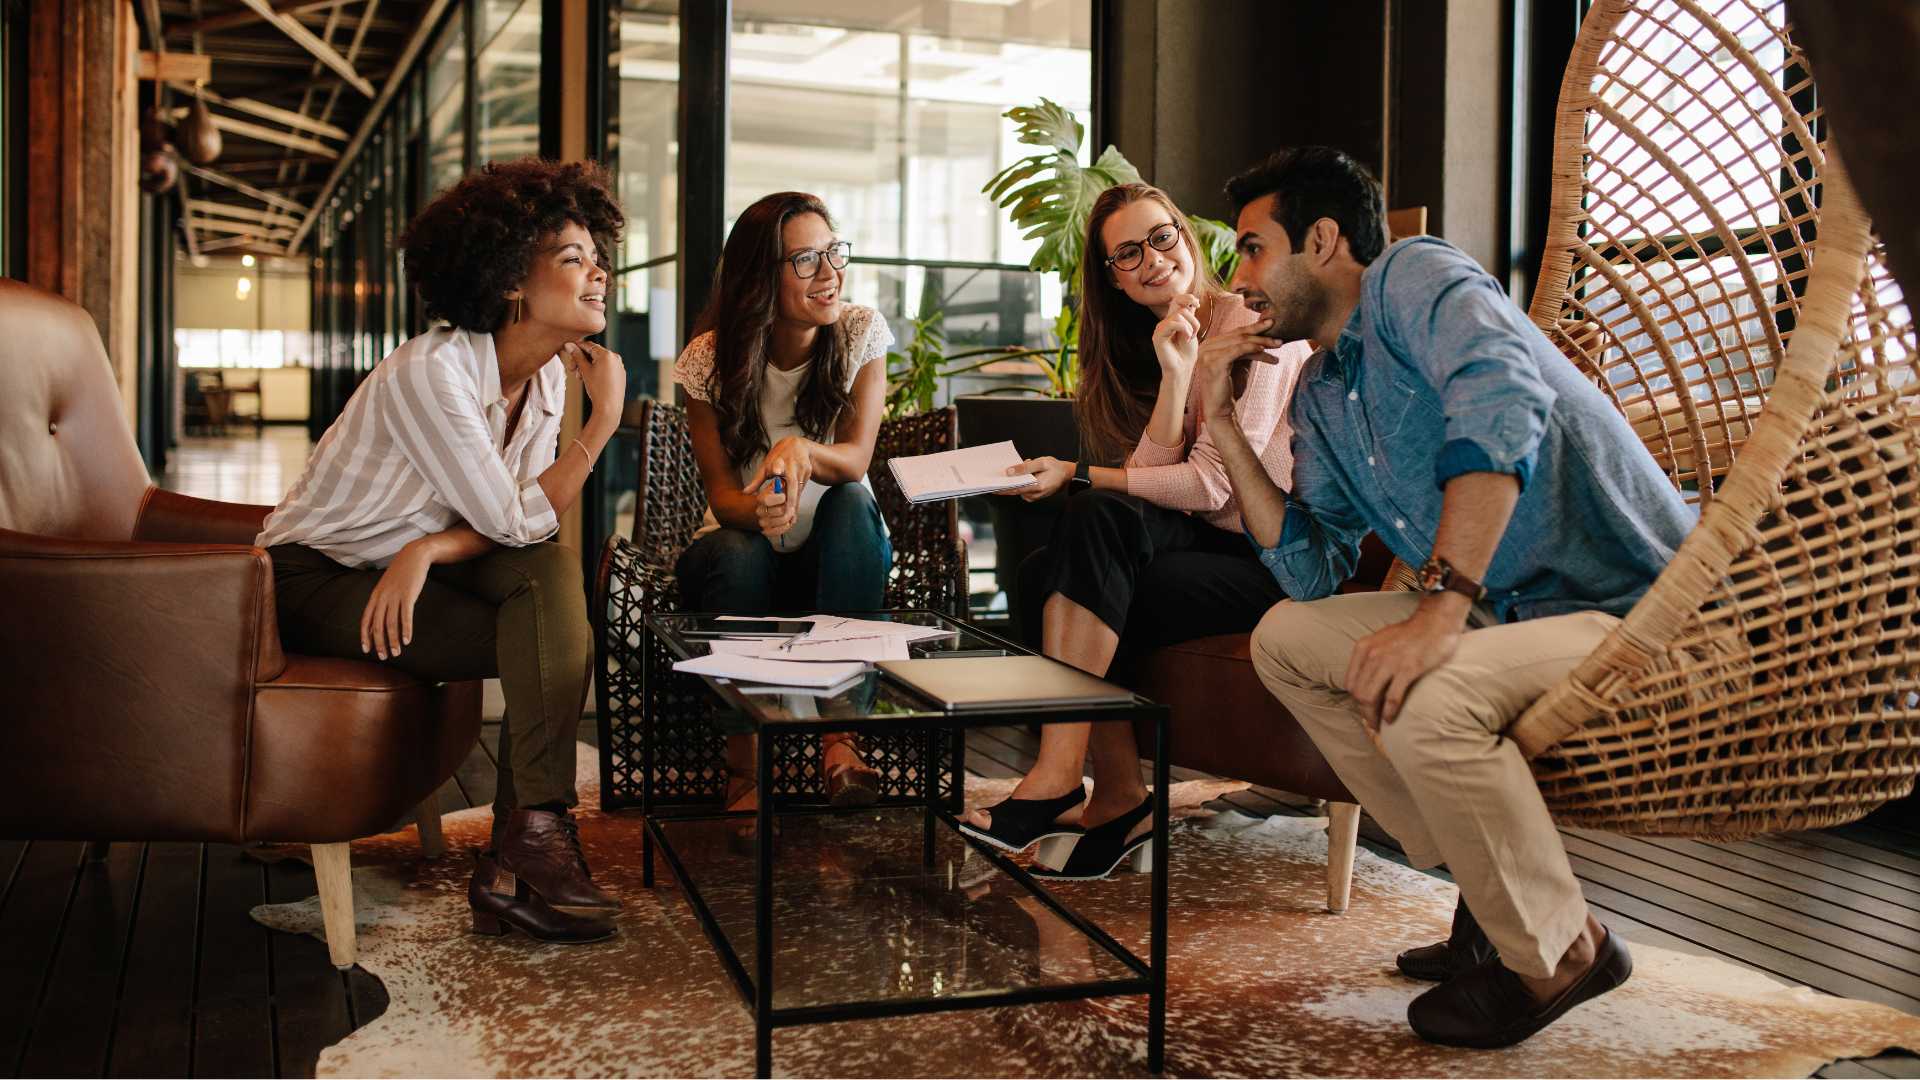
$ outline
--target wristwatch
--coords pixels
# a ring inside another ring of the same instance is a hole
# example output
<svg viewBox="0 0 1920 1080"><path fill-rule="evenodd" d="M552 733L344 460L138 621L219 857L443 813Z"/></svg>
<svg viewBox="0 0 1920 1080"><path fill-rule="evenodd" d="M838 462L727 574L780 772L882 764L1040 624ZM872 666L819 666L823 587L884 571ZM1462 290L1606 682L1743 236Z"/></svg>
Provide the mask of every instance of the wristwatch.
<svg viewBox="0 0 1920 1080"><path fill-rule="evenodd" d="M1420 591L1426 594L1436 594L1451 591L1465 596L1477 603L1486 595L1487 590L1482 583L1461 573L1443 558L1434 555L1418 571L1417 579Z"/></svg>
<svg viewBox="0 0 1920 1080"><path fill-rule="evenodd" d="M1083 461L1076 464L1074 473L1069 482L1068 488L1069 494L1074 494L1091 488L1090 465Z"/></svg>

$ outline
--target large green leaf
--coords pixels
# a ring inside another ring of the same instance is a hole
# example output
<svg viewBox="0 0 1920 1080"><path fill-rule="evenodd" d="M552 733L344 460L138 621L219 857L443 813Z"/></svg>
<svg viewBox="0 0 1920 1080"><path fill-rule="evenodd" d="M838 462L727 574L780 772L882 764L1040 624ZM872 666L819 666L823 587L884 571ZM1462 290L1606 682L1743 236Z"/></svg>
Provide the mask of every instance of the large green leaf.
<svg viewBox="0 0 1920 1080"><path fill-rule="evenodd" d="M1139 174L1117 149L1109 146L1091 166L1082 167L1077 159L1085 129L1067 108L1043 98L1038 106L1010 108L1004 115L1016 124L1018 142L1049 149L1016 161L992 178L982 190L1002 208L1025 239L1041 242L1029 264L1034 271L1057 273L1070 293L1076 289L1084 248L1084 233L1090 207L1103 191L1116 184L1139 181Z"/></svg>

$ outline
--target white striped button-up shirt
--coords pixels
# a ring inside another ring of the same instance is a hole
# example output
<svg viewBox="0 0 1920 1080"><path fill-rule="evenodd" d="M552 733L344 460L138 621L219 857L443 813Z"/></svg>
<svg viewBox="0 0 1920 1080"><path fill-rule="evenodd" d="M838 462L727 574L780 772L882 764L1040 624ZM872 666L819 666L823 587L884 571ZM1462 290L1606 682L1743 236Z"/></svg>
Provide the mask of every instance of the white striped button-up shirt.
<svg viewBox="0 0 1920 1080"><path fill-rule="evenodd" d="M443 326L407 341L375 368L316 446L299 481L266 520L255 544L263 547L291 543L306 545L350 567L385 567L408 542L464 524L504 546L526 546L556 533L558 518L537 479L555 460L565 396L565 370L557 357L539 370L529 384L522 416L510 440L506 436L508 413L492 336Z"/></svg>

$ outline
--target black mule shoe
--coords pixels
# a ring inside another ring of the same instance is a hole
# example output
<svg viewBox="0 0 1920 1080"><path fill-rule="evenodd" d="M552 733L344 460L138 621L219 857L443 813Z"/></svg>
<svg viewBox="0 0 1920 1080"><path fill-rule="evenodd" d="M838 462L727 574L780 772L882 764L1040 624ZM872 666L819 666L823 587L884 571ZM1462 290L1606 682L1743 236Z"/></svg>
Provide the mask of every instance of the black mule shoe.
<svg viewBox="0 0 1920 1080"><path fill-rule="evenodd" d="M1060 869L1041 867L1031 871L1034 877L1054 881L1104 880L1124 862L1130 862L1135 872L1150 872L1153 867L1153 844L1151 831L1129 840L1126 834L1153 811L1152 795L1132 810L1104 824L1085 829Z"/></svg>
<svg viewBox="0 0 1920 1080"><path fill-rule="evenodd" d="M1078 825L1064 825L1055 821L1060 815L1082 804L1086 797L1083 785L1076 785L1071 791L1052 799L1008 799L985 809L991 816L991 825L985 829L963 822L959 826L961 833L1009 853L1021 853L1038 843L1044 843L1039 858L1045 865L1058 865L1065 856L1051 849L1058 848L1057 840L1070 843L1080 837L1083 831Z"/></svg>
<svg viewBox="0 0 1920 1080"><path fill-rule="evenodd" d="M1396 965L1403 974L1422 981L1444 982L1499 957L1497 950L1486 936L1461 896L1457 904L1449 936L1445 941L1406 950L1396 956Z"/></svg>

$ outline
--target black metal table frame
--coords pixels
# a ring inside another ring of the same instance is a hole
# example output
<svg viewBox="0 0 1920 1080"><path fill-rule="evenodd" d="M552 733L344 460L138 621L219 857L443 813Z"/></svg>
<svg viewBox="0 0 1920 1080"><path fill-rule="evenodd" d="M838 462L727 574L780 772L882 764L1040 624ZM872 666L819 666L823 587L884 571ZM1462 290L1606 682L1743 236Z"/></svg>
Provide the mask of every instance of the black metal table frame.
<svg viewBox="0 0 1920 1080"><path fill-rule="evenodd" d="M1168 708L1136 698L1132 706L1022 711L1022 718L1036 723L1125 722L1144 712L1152 717L1155 732L1149 958L1145 961L1054 896L1029 873L997 849L960 833L957 815L939 805L933 741L936 732L1007 722L1006 715L957 713L907 718L826 718L780 722L776 731L762 724L756 742L756 790L763 793L756 810L653 813L651 762L642 769L643 885L654 885L654 849L659 849L755 1022L755 1072L770 1077L774 1028L935 1012L1143 994L1148 998L1148 1070L1158 1075L1164 1067L1168 866ZM868 807L840 809L815 805L775 808L773 775L774 737L846 731L900 732L904 727L922 731L923 861L933 865L935 820L939 819L1002 872L1134 973L1132 977L946 997L861 1001L785 1008L773 1007L773 944L772 877L775 817L869 812ZM671 844L662 824L749 819L755 820L755 968L750 974ZM970 632L1006 646L1012 656L1027 651L970 626ZM950 767L958 773L962 760L955 754ZM956 775L954 791L961 790L962 778Z"/></svg>

